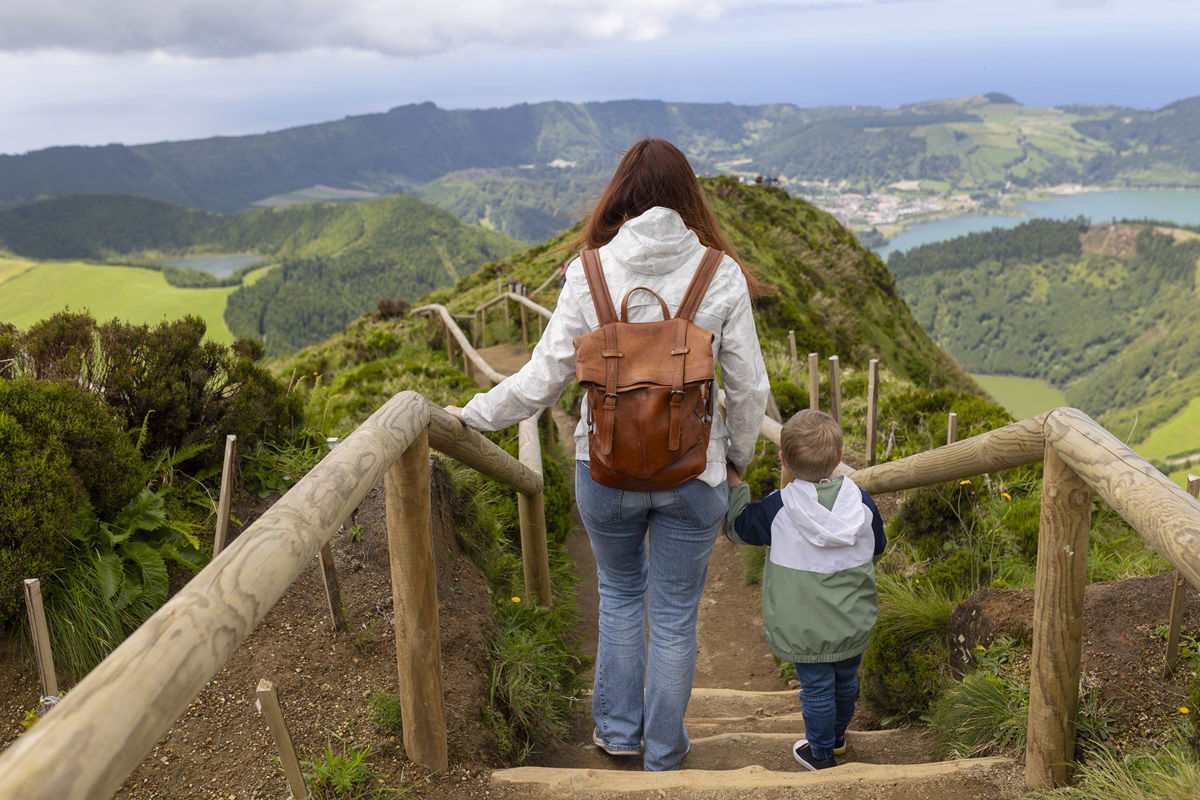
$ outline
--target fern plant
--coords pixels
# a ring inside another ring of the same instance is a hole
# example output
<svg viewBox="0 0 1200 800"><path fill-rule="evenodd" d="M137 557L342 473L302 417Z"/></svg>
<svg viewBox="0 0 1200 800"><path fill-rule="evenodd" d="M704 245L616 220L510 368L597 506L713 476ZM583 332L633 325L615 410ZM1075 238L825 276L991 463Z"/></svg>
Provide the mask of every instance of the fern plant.
<svg viewBox="0 0 1200 800"><path fill-rule="evenodd" d="M123 623L131 627L138 625L166 601L168 593L168 560L197 572L207 560L194 533L185 526L168 521L164 497L166 490L156 491L144 487L116 516L112 522L104 522L89 513L75 535L93 562L101 598L118 613Z"/></svg>

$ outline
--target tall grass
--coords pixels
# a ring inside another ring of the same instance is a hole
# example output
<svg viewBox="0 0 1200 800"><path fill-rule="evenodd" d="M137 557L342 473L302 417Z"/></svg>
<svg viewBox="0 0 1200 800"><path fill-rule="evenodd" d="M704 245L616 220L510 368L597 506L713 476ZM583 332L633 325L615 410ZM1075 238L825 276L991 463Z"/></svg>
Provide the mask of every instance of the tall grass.
<svg viewBox="0 0 1200 800"><path fill-rule="evenodd" d="M1192 750L1181 742L1157 749L1124 754L1108 749L1096 751L1077 768L1075 786L1035 793L1032 797L1042 800L1191 800L1200 797L1200 762Z"/></svg>

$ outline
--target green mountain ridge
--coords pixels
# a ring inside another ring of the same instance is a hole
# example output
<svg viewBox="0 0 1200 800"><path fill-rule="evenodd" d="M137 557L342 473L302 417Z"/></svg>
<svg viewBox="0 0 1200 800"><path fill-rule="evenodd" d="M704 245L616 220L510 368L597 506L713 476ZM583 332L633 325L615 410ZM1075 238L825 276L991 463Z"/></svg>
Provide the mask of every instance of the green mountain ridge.
<svg viewBox="0 0 1200 800"><path fill-rule="evenodd" d="M1079 221L1034 220L1012 229L978 233L892 255L888 261L917 319L932 336L970 371L1042 378L1063 389L1069 402L1094 415L1111 430L1135 433L1138 440L1179 413L1200 389L1200 353L1194 345L1200 329L1200 281L1200 230L1153 222L1125 222L1098 226ZM1180 451L1200 443L1180 441Z"/></svg>
<svg viewBox="0 0 1200 800"><path fill-rule="evenodd" d="M548 238L577 220L580 202L600 191L621 150L643 135L659 135L678 143L701 173L755 173L782 176L790 185L839 183L859 192L909 181L929 182L932 192L1001 192L1007 187L1045 187L1065 183L1117 186L1200 186L1200 148L1194 136L1200 98L1185 99L1152 113L1106 106L1025 107L1000 93L933 101L889 109L862 106L806 108L785 104L751 106L635 100L589 103L548 102L482 110L447 110L425 103L263 134L131 146L59 147L0 157L0 206L18 205L49 196L96 192L140 195L207 210L230 211L317 186L381 193L410 191L459 215L530 243Z"/></svg>

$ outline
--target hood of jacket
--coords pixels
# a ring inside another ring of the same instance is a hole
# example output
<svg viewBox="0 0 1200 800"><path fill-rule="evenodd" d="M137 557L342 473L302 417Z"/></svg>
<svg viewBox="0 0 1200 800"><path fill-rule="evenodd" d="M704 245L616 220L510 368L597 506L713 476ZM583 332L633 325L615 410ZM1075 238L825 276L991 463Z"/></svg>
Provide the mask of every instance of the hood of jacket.
<svg viewBox="0 0 1200 800"><path fill-rule="evenodd" d="M704 249L696 234L686 226L680 215L676 211L655 205L641 214L625 222L611 241L604 246L603 259L614 257L628 270L635 273L654 275L670 272L699 259L699 255Z"/></svg>
<svg viewBox="0 0 1200 800"><path fill-rule="evenodd" d="M799 534L812 546L824 549L855 547L863 536L872 536L867 521L867 510L862 500L861 490L847 477L843 477L831 510L819 503L817 485L806 481L794 480L781 491L785 512Z"/></svg>

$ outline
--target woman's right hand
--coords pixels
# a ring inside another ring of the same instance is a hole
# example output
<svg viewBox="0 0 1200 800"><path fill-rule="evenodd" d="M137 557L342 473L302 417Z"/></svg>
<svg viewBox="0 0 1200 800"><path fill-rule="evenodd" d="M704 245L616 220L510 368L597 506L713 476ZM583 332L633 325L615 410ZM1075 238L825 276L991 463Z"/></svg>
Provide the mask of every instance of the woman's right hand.
<svg viewBox="0 0 1200 800"><path fill-rule="evenodd" d="M731 488L741 483L741 477L737 470L731 465L727 464L727 478L728 486Z"/></svg>
<svg viewBox="0 0 1200 800"><path fill-rule="evenodd" d="M445 411L455 417L459 423L465 425L462 415L462 409L459 407L453 405L444 407Z"/></svg>

